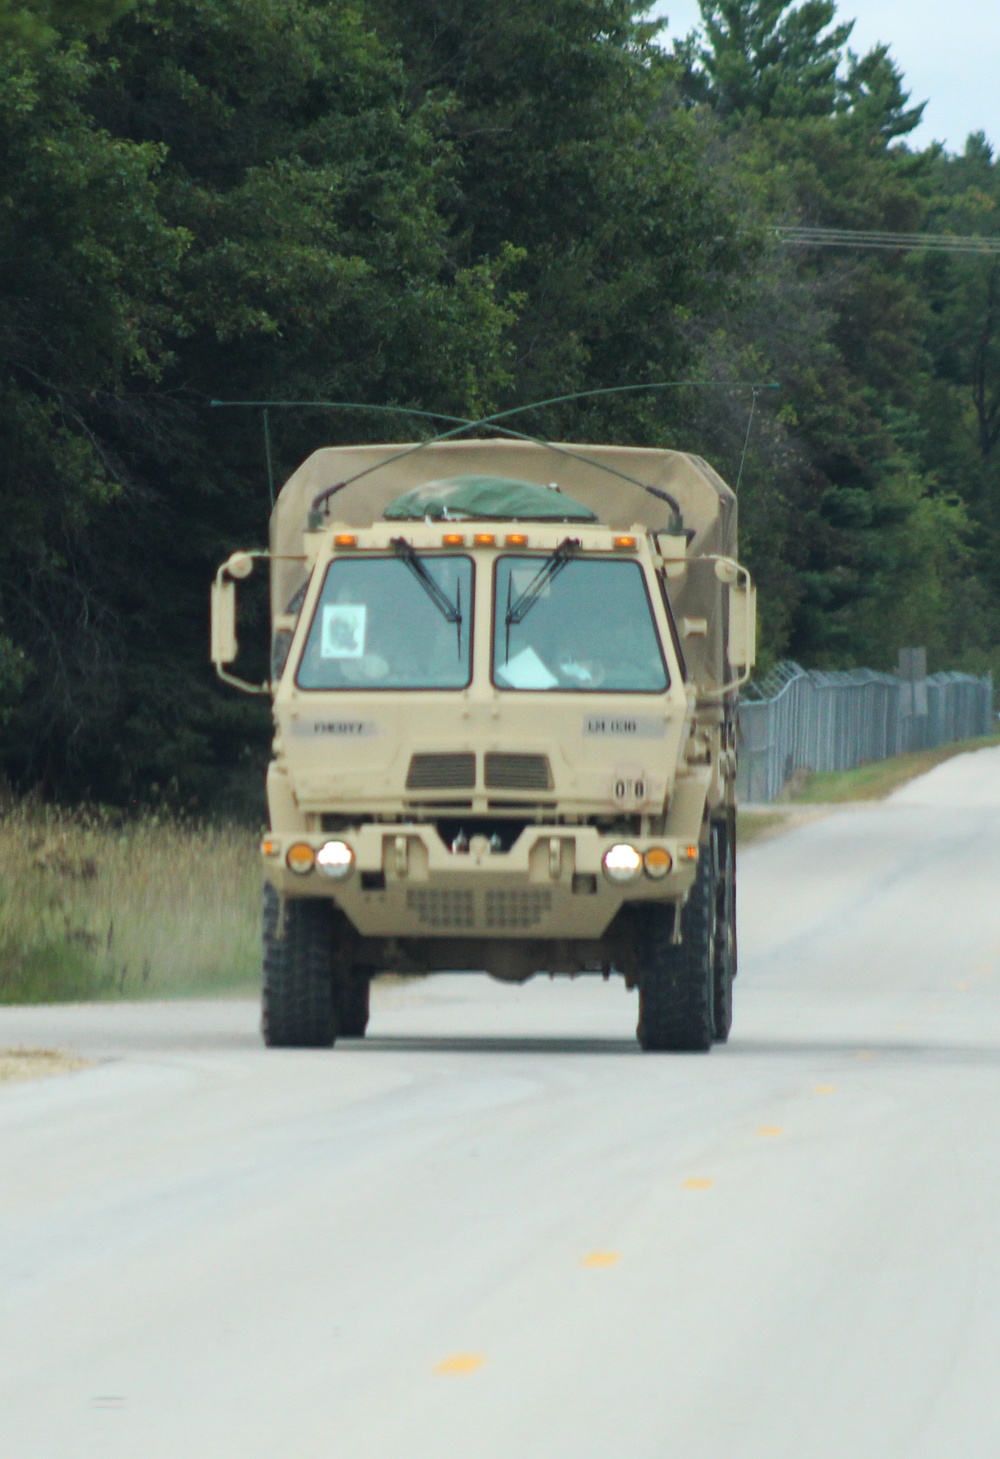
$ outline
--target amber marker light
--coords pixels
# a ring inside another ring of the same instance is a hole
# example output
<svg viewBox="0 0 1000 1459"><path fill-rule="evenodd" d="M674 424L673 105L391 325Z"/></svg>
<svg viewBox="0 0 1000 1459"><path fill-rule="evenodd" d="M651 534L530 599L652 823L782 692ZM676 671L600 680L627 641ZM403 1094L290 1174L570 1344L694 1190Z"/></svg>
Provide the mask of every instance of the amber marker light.
<svg viewBox="0 0 1000 1459"><path fill-rule="evenodd" d="M333 542L336 549L349 549L357 547L358 541L356 534L338 534L334 536Z"/></svg>
<svg viewBox="0 0 1000 1459"><path fill-rule="evenodd" d="M619 535L613 537L612 542L614 550L633 551L637 548L637 540L635 536L631 535Z"/></svg>
<svg viewBox="0 0 1000 1459"><path fill-rule="evenodd" d="M644 857L644 868L647 875L653 879L661 879L669 873L673 865L671 853L664 847L656 846L646 851Z"/></svg>
<svg viewBox="0 0 1000 1459"><path fill-rule="evenodd" d="M315 861L315 854L312 847L305 843L294 843L288 850L286 854L286 864L289 870L300 877L312 871Z"/></svg>
<svg viewBox="0 0 1000 1459"><path fill-rule="evenodd" d="M478 533L474 535L473 541L475 546L486 547L495 545L496 541L495 535L490 533Z"/></svg>
<svg viewBox="0 0 1000 1459"><path fill-rule="evenodd" d="M264 857L277 857L280 853L280 845L275 839L266 838L261 843L261 852Z"/></svg>
<svg viewBox="0 0 1000 1459"><path fill-rule="evenodd" d="M683 858L689 861L697 861L699 852L698 845L688 845L680 849Z"/></svg>
<svg viewBox="0 0 1000 1459"><path fill-rule="evenodd" d="M458 533L445 533L442 537L442 545L446 547L461 547L465 545L465 538L464 534Z"/></svg>
<svg viewBox="0 0 1000 1459"><path fill-rule="evenodd" d="M519 533L512 533L505 536L505 545L509 547L526 547L528 544L528 538L527 534Z"/></svg>

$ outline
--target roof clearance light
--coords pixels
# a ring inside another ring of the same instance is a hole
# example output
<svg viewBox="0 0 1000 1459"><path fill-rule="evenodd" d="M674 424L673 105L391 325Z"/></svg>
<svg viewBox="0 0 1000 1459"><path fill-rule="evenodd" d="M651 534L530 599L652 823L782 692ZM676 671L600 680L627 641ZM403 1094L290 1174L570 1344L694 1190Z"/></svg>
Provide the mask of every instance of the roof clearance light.
<svg viewBox="0 0 1000 1459"><path fill-rule="evenodd" d="M445 533L442 537L442 545L446 547L463 547L465 544L465 536L461 533Z"/></svg>
<svg viewBox="0 0 1000 1459"><path fill-rule="evenodd" d="M528 538L527 534L521 533L511 533L506 535L505 540L505 545L509 547L526 547L528 544Z"/></svg>
<svg viewBox="0 0 1000 1459"><path fill-rule="evenodd" d="M359 540L355 534L336 534L333 540L335 549L349 549L356 548Z"/></svg>
<svg viewBox="0 0 1000 1459"><path fill-rule="evenodd" d="M613 537L612 543L614 550L633 551L637 548L637 540L635 536L631 535L618 535Z"/></svg>
<svg viewBox="0 0 1000 1459"><path fill-rule="evenodd" d="M672 857L670 853L665 847L655 846L646 851L644 858L645 873L652 879L661 879L669 873L672 867Z"/></svg>
<svg viewBox="0 0 1000 1459"><path fill-rule="evenodd" d="M315 863L315 854L312 847L305 843L294 843L288 850L285 857L288 869L296 875L303 876L311 872Z"/></svg>
<svg viewBox="0 0 1000 1459"><path fill-rule="evenodd" d="M494 546L496 542L495 535L490 533L475 533L473 540L475 546L483 547Z"/></svg>
<svg viewBox="0 0 1000 1459"><path fill-rule="evenodd" d="M354 863L354 853L350 846L342 841L328 841L321 847L316 855L316 864L319 871L332 880L344 880L350 873Z"/></svg>
<svg viewBox="0 0 1000 1459"><path fill-rule="evenodd" d="M634 881L643 871L643 857L633 846L625 844L616 844L607 851L603 859L603 868L605 876L612 882L620 884Z"/></svg>

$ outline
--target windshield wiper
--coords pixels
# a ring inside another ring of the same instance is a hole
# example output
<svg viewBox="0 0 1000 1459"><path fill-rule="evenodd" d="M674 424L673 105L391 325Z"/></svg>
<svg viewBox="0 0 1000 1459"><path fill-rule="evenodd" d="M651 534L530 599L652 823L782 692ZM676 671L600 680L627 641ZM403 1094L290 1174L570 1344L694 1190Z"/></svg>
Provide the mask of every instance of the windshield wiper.
<svg viewBox="0 0 1000 1459"><path fill-rule="evenodd" d="M389 542L397 557L402 560L415 577L423 589L447 622L456 624L457 633L457 649L461 657L461 637L463 617L461 603L461 579L457 579L457 603L453 602L432 576L410 543L401 538L394 538Z"/></svg>
<svg viewBox="0 0 1000 1459"><path fill-rule="evenodd" d="M513 602L511 602L512 571L508 579L508 603L505 622L507 628L520 624L537 601L546 587L567 564L573 554L581 545L579 540L566 538L542 564L535 576Z"/></svg>
<svg viewBox="0 0 1000 1459"><path fill-rule="evenodd" d="M509 660L510 650L510 631L512 626L521 624L545 589L565 566L581 544L579 540L567 538L544 560L535 576L512 602L513 569L509 571L508 581L507 606L505 618L505 662Z"/></svg>

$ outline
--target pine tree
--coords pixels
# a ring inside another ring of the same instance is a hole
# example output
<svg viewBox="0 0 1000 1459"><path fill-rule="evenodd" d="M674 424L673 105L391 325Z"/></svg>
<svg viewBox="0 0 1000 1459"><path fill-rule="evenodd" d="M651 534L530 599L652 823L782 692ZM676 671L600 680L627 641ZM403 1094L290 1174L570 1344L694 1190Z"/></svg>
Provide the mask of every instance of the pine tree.
<svg viewBox="0 0 1000 1459"><path fill-rule="evenodd" d="M834 108L838 93L838 69L854 22L833 25L836 9L835 0L807 0L795 7L787 0L700 0L704 38L696 33L677 48L687 74L688 95L709 103L720 116L792 117L827 116Z"/></svg>

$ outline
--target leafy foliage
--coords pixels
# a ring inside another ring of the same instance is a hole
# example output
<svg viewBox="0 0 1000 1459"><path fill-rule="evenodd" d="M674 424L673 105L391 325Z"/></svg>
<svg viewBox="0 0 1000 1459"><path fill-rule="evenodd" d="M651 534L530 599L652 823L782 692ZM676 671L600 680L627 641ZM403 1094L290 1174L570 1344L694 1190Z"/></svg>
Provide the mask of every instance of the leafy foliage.
<svg viewBox="0 0 1000 1459"><path fill-rule="evenodd" d="M662 380L781 381L754 399L736 386L600 397L551 407L516 422L551 435L681 446L707 456L740 487L744 549L761 582L766 654L826 665L890 664L901 641L926 642L937 666L991 664L1000 602L1000 261L992 258L789 249L775 238L778 225L996 233L1000 180L987 139L974 135L960 156L907 145L920 116L885 45L858 57L832 0L702 0L703 27L667 53L637 0L526 0L494 7L445 0L0 0L0 442L5 468L0 484L0 768L13 780L64 796L230 806L259 782L270 729L264 708L221 691L204 665L207 585L220 557L264 538L269 501L257 412L210 409L209 400L349 400L400 407L389 433L407 438L420 428L405 407L469 416L578 390ZM378 416L315 410L270 413L278 479L319 443L385 438Z"/></svg>

